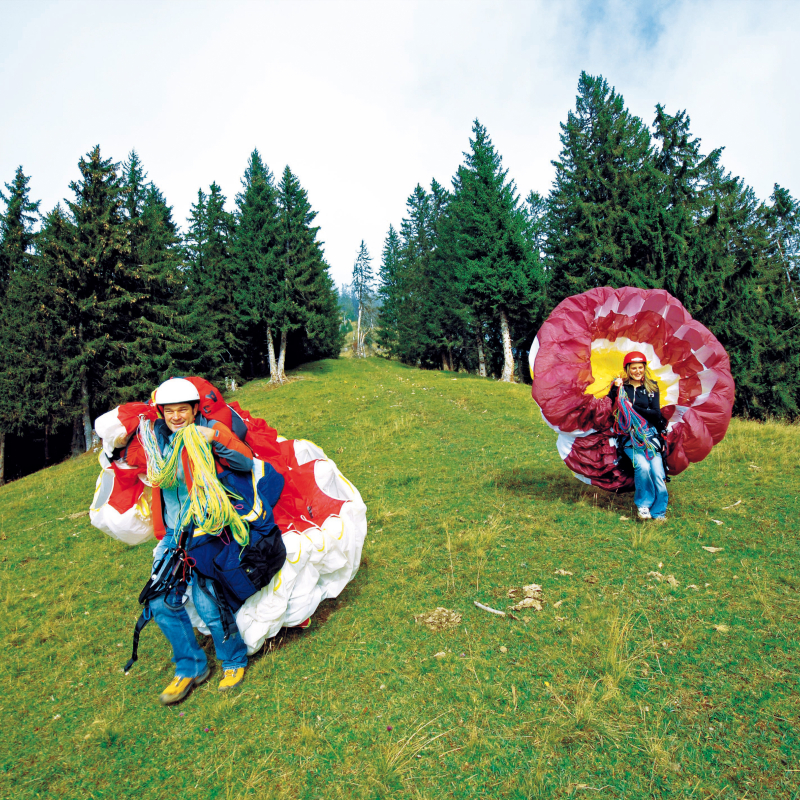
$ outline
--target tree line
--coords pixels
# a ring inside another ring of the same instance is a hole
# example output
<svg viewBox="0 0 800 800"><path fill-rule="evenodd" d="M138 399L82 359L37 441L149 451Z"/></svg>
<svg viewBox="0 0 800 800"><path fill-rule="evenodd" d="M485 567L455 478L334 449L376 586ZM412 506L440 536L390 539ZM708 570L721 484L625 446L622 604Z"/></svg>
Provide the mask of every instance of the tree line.
<svg viewBox="0 0 800 800"><path fill-rule="evenodd" d="M752 418L796 418L800 409L800 203L777 183L768 202L760 202L751 188L721 166L722 147L703 153L700 140L692 135L686 110L671 114L658 104L651 128L628 111L623 98L603 78L581 73L575 108L561 125L561 147L552 188L546 197L532 191L522 200L484 126L475 120L469 146L448 190L434 180L428 190L418 184L407 200L407 212L398 229L390 225L382 252L377 291L381 302L379 342L392 356L425 368L464 369L504 380L528 379L527 354L536 332L551 310L564 298L599 286L663 288L679 299L693 317L710 329L727 349L737 387L735 413Z"/></svg>
<svg viewBox="0 0 800 800"><path fill-rule="evenodd" d="M288 166L277 181L256 149L249 158L233 212L226 211L226 197L217 183L198 191L185 234L180 231L163 194L148 177L135 150L121 165L102 157L99 145L79 160L80 179L70 184L72 198L40 217L39 203L30 200L29 178L20 166L2 196L6 208L0 217L0 473L2 483L7 434L21 447L43 438L45 464L52 435L69 431L73 453L91 448L93 417L118 403L147 397L154 386L172 375L201 374L220 384L269 374L273 382L283 382L288 364L337 355L341 346L337 293L331 280L307 193Z"/></svg>

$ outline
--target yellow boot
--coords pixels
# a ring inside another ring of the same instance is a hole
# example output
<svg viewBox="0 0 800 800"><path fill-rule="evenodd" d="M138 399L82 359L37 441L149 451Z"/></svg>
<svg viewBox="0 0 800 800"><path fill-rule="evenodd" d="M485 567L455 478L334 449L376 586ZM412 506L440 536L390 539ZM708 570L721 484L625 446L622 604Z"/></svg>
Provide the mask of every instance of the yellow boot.
<svg viewBox="0 0 800 800"><path fill-rule="evenodd" d="M244 681L245 668L237 668L233 669L228 669L224 670L223 680L219 683L218 690L224 692L239 686Z"/></svg>
<svg viewBox="0 0 800 800"><path fill-rule="evenodd" d="M184 677L176 676L172 681L159 696L159 701L164 705L170 705L178 702L187 696L194 686L201 685L209 676L211 671L208 665L205 670L201 675L194 677Z"/></svg>

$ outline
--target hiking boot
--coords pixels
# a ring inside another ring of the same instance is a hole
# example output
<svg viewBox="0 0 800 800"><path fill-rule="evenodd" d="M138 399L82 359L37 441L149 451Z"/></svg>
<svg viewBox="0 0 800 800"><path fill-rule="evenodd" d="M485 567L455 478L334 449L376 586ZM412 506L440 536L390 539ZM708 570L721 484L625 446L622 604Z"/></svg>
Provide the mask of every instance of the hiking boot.
<svg viewBox="0 0 800 800"><path fill-rule="evenodd" d="M210 667L206 666L205 670L201 675L194 677L184 677L176 676L173 680L164 690L159 696L159 701L164 705L170 705L179 702L187 696L194 686L200 685L208 678L211 672Z"/></svg>
<svg viewBox="0 0 800 800"><path fill-rule="evenodd" d="M657 516L655 517L651 517L654 521L659 522L666 522L666 517L664 516Z"/></svg>
<svg viewBox="0 0 800 800"><path fill-rule="evenodd" d="M223 678L219 684L218 689L219 691L224 692L239 686L244 680L245 668L236 668L232 669L225 669Z"/></svg>
<svg viewBox="0 0 800 800"><path fill-rule="evenodd" d="M649 508L645 507L638 507L637 511L639 519L652 519Z"/></svg>

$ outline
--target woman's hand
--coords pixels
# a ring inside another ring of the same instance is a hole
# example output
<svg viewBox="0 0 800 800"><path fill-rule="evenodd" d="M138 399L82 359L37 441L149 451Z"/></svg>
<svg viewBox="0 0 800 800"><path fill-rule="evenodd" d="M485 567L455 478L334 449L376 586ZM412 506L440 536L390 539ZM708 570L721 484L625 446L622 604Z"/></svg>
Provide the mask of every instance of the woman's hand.
<svg viewBox="0 0 800 800"><path fill-rule="evenodd" d="M215 437L215 433L213 429L208 427L202 426L196 426L196 430L201 434L208 443L211 443Z"/></svg>
<svg viewBox="0 0 800 800"><path fill-rule="evenodd" d="M614 385L619 388L623 385L623 381L622 378L617 377L614 381Z"/></svg>

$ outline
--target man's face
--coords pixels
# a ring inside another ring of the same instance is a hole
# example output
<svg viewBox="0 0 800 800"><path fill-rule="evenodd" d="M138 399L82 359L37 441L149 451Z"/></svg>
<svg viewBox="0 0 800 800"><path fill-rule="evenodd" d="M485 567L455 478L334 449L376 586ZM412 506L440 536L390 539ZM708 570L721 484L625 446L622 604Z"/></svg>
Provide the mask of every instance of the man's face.
<svg viewBox="0 0 800 800"><path fill-rule="evenodd" d="M163 408L164 419L169 429L174 432L193 423L196 415L195 408L189 403L166 404Z"/></svg>

